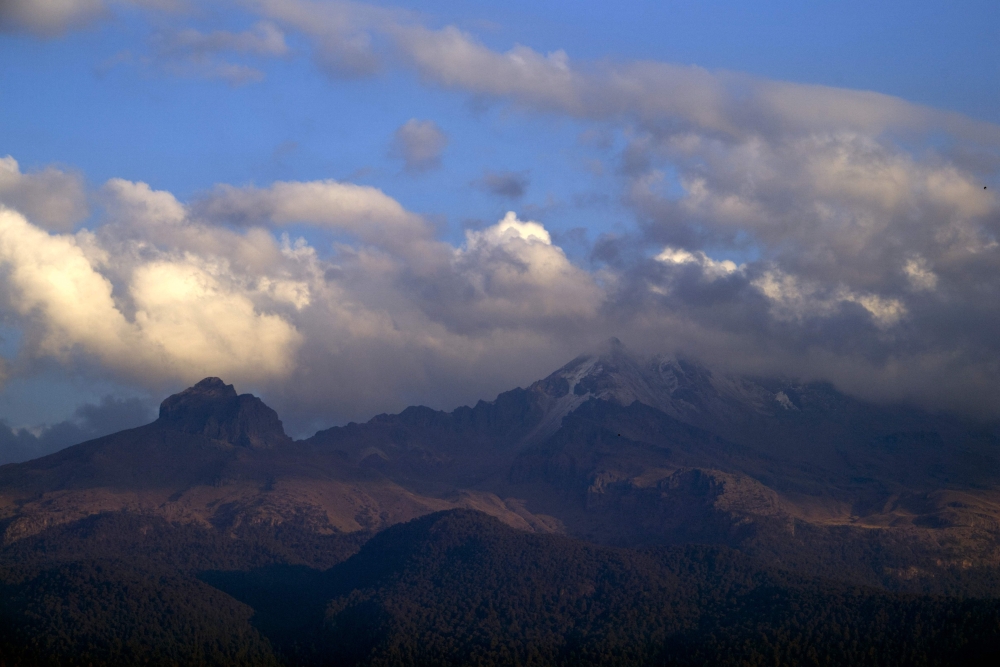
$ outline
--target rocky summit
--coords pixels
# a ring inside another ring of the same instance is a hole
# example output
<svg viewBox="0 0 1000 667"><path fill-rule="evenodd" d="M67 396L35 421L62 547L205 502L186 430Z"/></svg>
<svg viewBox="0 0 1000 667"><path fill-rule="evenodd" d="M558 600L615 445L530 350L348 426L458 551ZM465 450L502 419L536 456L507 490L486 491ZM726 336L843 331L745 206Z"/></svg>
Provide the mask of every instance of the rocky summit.
<svg viewBox="0 0 1000 667"><path fill-rule="evenodd" d="M266 448L290 443L291 439L285 434L282 423L275 411L251 394L238 395L233 385L227 385L220 378L208 377L189 388L164 400L161 404L156 424L163 428L198 435L248 448Z"/></svg>

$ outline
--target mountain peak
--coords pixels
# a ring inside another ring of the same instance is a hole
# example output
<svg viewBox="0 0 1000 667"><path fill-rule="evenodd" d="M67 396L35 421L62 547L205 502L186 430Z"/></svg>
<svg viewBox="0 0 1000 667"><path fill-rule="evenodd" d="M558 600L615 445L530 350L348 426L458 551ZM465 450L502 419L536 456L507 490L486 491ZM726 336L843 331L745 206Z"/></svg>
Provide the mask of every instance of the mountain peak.
<svg viewBox="0 0 1000 667"><path fill-rule="evenodd" d="M189 388L164 400L160 405L159 418L156 423L163 427L188 433L198 434L235 445L253 448L265 448L286 443L290 441L276 412L252 394L238 395L233 386L216 377L208 377Z"/></svg>
<svg viewBox="0 0 1000 667"><path fill-rule="evenodd" d="M200 393L207 396L210 395L222 398L227 397L235 397L238 395L233 385L227 384L221 379L217 377L207 377L181 393Z"/></svg>

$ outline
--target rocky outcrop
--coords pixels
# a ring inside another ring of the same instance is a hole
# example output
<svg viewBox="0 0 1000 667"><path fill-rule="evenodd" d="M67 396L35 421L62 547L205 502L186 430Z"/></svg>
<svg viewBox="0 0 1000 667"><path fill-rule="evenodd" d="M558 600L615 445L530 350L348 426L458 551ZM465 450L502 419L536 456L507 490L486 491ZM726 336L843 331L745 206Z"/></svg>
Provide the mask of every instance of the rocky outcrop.
<svg viewBox="0 0 1000 667"><path fill-rule="evenodd" d="M233 385L228 385L216 377L208 377L182 392L170 396L161 403L159 417L156 424L163 428L204 436L239 446L255 449L268 448L290 443L291 439L285 434L282 423L275 411L251 394L237 395Z"/></svg>

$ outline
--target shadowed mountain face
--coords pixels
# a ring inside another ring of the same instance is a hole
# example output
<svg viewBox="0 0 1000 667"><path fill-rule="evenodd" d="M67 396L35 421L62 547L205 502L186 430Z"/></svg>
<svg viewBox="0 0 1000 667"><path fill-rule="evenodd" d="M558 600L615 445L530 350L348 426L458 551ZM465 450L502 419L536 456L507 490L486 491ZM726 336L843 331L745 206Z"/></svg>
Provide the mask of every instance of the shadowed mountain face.
<svg viewBox="0 0 1000 667"><path fill-rule="evenodd" d="M293 441L285 434L276 413L255 396L240 394L217 378L207 378L192 387L162 401L159 418L151 424L90 441L29 462L0 466L0 530L6 543L32 535L48 527L72 522L103 512L124 511L158 515L171 521L232 530L248 525L274 526L289 523L322 535L372 530L430 512L456 507L480 508L524 530L543 525L520 506L510 507L494 495L473 490L454 490L443 497L424 495L404 487L375 470L355 465L342 451Z"/></svg>
<svg viewBox="0 0 1000 667"><path fill-rule="evenodd" d="M323 431L307 441L319 448L340 451L351 461L406 486L437 495L456 488L474 488L520 504L535 516L555 517L567 532L589 539L623 545L696 542L725 544L808 571L840 574L874 585L935 588L951 577L944 569L1000 566L996 545L1000 536L1000 446L995 427L900 406L878 406L844 396L828 385L728 376L686 359L634 356L615 339L598 351L582 355L528 388L503 393L495 400L448 413L419 408Z"/></svg>
<svg viewBox="0 0 1000 667"><path fill-rule="evenodd" d="M0 467L0 523L8 542L101 512L122 510L150 513L171 521L231 531L247 525L292 525L324 535L377 529L435 511L459 507L480 509L522 530L568 533L594 541L626 546L698 542L730 545L754 556L808 572L833 574L869 584L920 590L960 589L966 573L1000 567L1000 448L995 427L904 407L877 406L847 397L828 385L730 376L685 359L635 356L613 339L601 349L578 357L539 382L448 413L420 407L322 431L302 442L287 438L276 413L255 397L241 394L218 378L208 378L163 402L157 422L91 441L27 463Z"/></svg>
<svg viewBox="0 0 1000 667"><path fill-rule="evenodd" d="M266 448L290 443L291 439L284 432L282 424L276 412L256 397L249 394L237 395L233 385L226 385L221 379L212 377L203 380L182 392L167 398L161 404L157 424L165 429L194 434L248 448Z"/></svg>

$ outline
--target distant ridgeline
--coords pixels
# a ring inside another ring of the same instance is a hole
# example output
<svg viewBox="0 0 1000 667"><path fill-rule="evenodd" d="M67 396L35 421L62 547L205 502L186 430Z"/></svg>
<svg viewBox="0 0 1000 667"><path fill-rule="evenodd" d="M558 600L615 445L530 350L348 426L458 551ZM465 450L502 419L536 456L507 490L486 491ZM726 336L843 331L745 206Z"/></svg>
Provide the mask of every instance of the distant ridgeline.
<svg viewBox="0 0 1000 667"><path fill-rule="evenodd" d="M637 358L615 339L533 384L449 413L418 407L292 441L273 409L213 377L163 401L157 421L0 470L0 665L140 665L345 665L748 665L769 664L934 665L974 663L1000 653L1000 445L996 426L904 407L866 404L824 385L726 375L681 358Z"/></svg>

